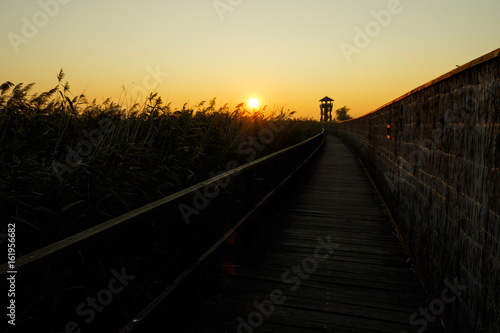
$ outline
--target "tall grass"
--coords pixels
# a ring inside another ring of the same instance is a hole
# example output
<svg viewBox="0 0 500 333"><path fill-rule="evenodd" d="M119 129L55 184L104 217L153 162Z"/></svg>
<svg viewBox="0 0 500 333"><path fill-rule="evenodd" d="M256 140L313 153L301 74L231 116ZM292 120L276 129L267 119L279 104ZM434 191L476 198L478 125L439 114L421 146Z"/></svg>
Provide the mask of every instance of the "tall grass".
<svg viewBox="0 0 500 333"><path fill-rule="evenodd" d="M151 94L142 105L136 104L127 109L109 100L99 104L95 101L89 102L83 94L72 98L68 97L70 88L68 83L63 84L64 74L61 70L56 88L43 93L30 95L33 84L24 85L7 82L0 86L0 212L2 219L16 221L18 234L24 235L19 254L48 244L208 178L210 172L222 171L229 160L244 162L244 156L238 155L238 145L270 125L271 121L277 125L286 124L286 129L276 135L272 143L267 145L260 156L297 142L320 131L317 122L292 120L292 114L279 110L270 113L264 110L249 113L242 104L231 110L226 106L217 108L215 99L190 108L185 105L182 110L174 111L155 94Z"/></svg>

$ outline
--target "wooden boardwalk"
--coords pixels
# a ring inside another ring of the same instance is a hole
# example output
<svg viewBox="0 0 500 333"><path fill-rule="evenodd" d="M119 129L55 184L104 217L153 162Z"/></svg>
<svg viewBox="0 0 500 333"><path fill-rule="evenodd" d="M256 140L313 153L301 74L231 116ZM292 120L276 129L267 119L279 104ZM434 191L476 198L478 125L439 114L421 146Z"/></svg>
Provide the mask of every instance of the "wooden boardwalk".
<svg viewBox="0 0 500 333"><path fill-rule="evenodd" d="M286 333L319 332L417 332L427 321L419 315L413 318L415 325L410 325L409 319L412 314L428 307L429 300L415 273L411 269L404 251L370 182L354 154L338 138L329 136L324 149L308 169L306 174L281 201L279 206L265 217L265 224L256 241L236 259L230 273L214 286L207 297L195 308L180 309L173 317L165 313L164 332L281 332ZM438 319L429 322L425 332L443 332Z"/></svg>

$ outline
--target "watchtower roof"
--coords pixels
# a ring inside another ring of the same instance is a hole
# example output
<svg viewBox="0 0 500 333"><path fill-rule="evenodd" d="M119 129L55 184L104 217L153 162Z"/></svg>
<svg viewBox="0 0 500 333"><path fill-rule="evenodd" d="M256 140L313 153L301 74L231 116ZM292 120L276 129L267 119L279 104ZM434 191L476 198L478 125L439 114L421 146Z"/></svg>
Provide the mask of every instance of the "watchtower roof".
<svg viewBox="0 0 500 333"><path fill-rule="evenodd" d="M324 98L319 101L324 102L332 102L335 101L327 96L324 97Z"/></svg>

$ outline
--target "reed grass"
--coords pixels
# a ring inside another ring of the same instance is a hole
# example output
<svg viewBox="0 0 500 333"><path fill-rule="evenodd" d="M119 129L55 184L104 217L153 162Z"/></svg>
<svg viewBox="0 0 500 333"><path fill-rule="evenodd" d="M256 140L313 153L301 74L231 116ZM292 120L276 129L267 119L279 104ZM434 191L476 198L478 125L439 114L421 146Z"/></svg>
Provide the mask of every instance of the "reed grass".
<svg viewBox="0 0 500 333"><path fill-rule="evenodd" d="M321 131L319 123L310 120L293 118L293 112L286 112L282 109L272 111L260 110L249 113L241 103L231 111L228 106L216 107L216 98L192 107L185 106L180 110L172 110L170 104L165 105L157 93L152 93L144 102L125 107L108 99L100 104L95 101L89 102L84 94L70 98L70 85L63 82L64 74L61 70L58 76L58 85L50 91L29 95L35 84L16 84L6 82L0 86L0 210L2 220L17 221L17 232L24 238L17 251L20 255L83 230L208 178L210 173L224 170L227 162L233 159L245 164L245 157L238 154L238 145L273 123L278 125L287 123L285 130L277 134L272 142L266 145L260 156L270 153L300 141Z"/></svg>

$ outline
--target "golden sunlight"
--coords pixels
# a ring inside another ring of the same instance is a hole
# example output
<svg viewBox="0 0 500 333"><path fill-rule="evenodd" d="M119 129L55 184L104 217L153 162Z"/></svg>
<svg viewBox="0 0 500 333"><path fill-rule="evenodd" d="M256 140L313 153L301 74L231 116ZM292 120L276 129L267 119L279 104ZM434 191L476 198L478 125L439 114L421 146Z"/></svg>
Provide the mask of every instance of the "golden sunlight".
<svg viewBox="0 0 500 333"><path fill-rule="evenodd" d="M259 102L258 99L254 98L253 98L249 100L249 105L251 108L255 108L259 106Z"/></svg>

